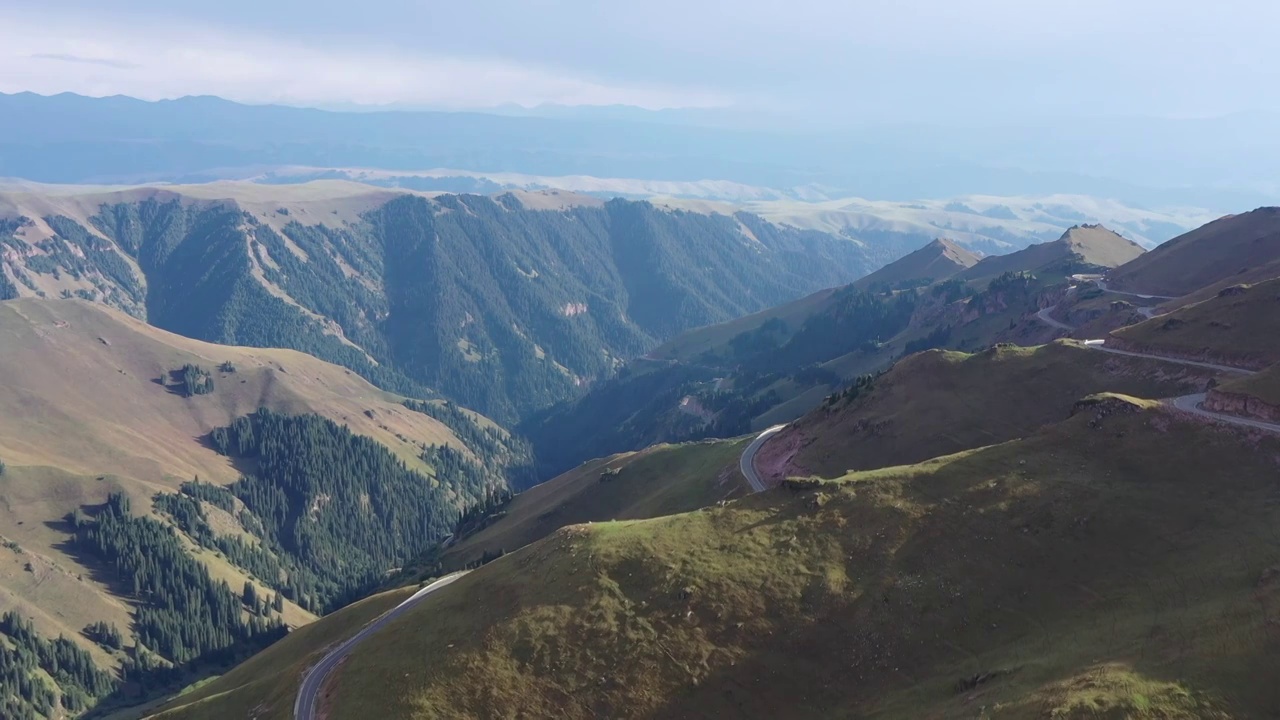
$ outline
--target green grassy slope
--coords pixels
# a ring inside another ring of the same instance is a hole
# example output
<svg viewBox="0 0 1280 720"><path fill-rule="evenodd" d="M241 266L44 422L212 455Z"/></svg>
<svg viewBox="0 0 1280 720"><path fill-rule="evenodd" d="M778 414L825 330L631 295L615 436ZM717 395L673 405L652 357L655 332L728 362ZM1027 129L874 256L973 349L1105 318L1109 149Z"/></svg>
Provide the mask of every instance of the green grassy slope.
<svg viewBox="0 0 1280 720"><path fill-rule="evenodd" d="M243 470L205 441L210 431L261 407L288 414L316 413L384 445L411 467L427 474L433 471L420 457L424 447L442 443L467 452L461 440L441 422L401 406L401 398L377 389L350 371L293 351L219 346L173 335L103 306L83 302L24 299L0 303L0 460L6 467L0 479L0 537L20 548L0 561L0 611L13 610L33 620L41 633L52 638L63 634L83 644L106 668L118 664L121 655L108 656L80 632L95 621L114 622L131 642L130 618L134 605L113 582L116 576L68 543L67 513L104 503L114 490L127 493L140 513L149 513L153 494L173 491L194 477L219 485L235 481ZM185 398L169 374L191 362L211 371L215 388L208 394ZM197 554L215 576L240 589L249 575L210 551ZM220 534L242 534L239 522L223 512L214 516ZM285 620L293 626L311 621L312 615L287 602ZM217 370L225 361L234 364L234 373Z"/></svg>
<svg viewBox="0 0 1280 720"><path fill-rule="evenodd" d="M1076 400L1093 392L1118 391L1145 397L1170 397L1203 390L1212 373L1170 363L1104 354L1068 340L1031 348L1003 346L975 354L934 351L911 356L877 379L870 391L832 407L819 407L765 443L756 460L762 474L777 481L788 475L809 474L832 478L852 469L869 469L923 461L928 458L1021 437L1065 417Z"/></svg>
<svg viewBox="0 0 1280 720"><path fill-rule="evenodd" d="M744 439L657 446L590 462L516 496L496 519L479 531L465 537L442 553L441 561L447 569L462 567L481 558L485 552L512 551L550 534L566 525L609 520L649 518L689 511L743 495L749 489L738 468L738 459L749 440Z"/></svg>
<svg viewBox="0 0 1280 720"><path fill-rule="evenodd" d="M1268 717L1280 712L1272 622L1280 608L1275 535L1280 509L1271 499L1280 441L1220 429L1151 404L1109 395L1083 405L1075 417L1028 438L910 466L849 475L838 482L773 491L714 509L654 520L573 526L473 573L427 601L356 651L334 685L333 718L628 717L1120 718Z"/></svg>
<svg viewBox="0 0 1280 720"><path fill-rule="evenodd" d="M255 718L259 720L291 718L294 698L303 673L319 656L322 651L339 643L357 632L364 626L412 595L413 589L406 588L372 596L325 617L323 623L315 623L299 629L224 675L190 690L152 711L150 716L167 720L221 720L225 718Z"/></svg>
<svg viewBox="0 0 1280 720"><path fill-rule="evenodd" d="M1280 279L1271 279L1252 285L1239 285L1221 290L1216 296L1141 323L1113 331L1112 336L1125 344L1159 354L1209 358L1245 367L1261 368L1280 361Z"/></svg>
<svg viewBox="0 0 1280 720"><path fill-rule="evenodd" d="M1253 375L1236 378L1222 384L1217 388L1223 392L1243 394L1255 398L1269 406L1280 407L1280 363Z"/></svg>

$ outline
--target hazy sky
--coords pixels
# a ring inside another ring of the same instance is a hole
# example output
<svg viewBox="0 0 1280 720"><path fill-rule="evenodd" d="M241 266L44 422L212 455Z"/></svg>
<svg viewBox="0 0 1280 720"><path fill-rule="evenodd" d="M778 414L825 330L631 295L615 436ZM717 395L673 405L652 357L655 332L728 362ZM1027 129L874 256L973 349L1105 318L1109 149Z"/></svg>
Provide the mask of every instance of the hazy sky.
<svg viewBox="0 0 1280 720"><path fill-rule="evenodd" d="M243 101L332 106L347 103L467 108L505 104L631 104L650 108L730 106L862 120L957 120L1058 114L1196 116L1279 109L1280 45L1274 39L1280 4L1265 0L1067 0L1052 3L1017 0L639 0L230 0L191 2L180 0L0 0L0 90L131 95L148 99L210 93Z"/></svg>

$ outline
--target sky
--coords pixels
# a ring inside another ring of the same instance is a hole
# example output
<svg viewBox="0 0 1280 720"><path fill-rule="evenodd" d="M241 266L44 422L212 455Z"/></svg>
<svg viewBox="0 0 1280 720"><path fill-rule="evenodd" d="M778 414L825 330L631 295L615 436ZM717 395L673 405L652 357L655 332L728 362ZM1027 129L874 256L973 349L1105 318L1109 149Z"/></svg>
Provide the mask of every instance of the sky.
<svg viewBox="0 0 1280 720"><path fill-rule="evenodd" d="M1280 4L1266 0L1075 0L1053 3L1016 0L645 0L223 0L219 2L172 0L0 0L0 92L122 94L148 99L210 94L245 102L333 107L372 105L473 110L504 105L632 105L648 109L707 108L782 117L823 117L834 123L913 122L942 116L954 122L1068 115L1194 117L1280 110L1280 44L1273 40Z"/></svg>

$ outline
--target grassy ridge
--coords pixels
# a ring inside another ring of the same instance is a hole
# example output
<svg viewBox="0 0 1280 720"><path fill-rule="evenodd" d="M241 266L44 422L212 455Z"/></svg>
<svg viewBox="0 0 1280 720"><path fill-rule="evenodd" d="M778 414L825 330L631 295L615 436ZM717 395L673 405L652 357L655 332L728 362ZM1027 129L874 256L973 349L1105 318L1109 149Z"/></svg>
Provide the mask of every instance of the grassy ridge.
<svg viewBox="0 0 1280 720"><path fill-rule="evenodd" d="M748 488L736 465L747 439L656 446L640 451L592 461L516 496L496 521L448 548L441 560L449 570L479 560L485 552L511 551L548 535L565 525L617 519L649 518L694 510L723 500L742 496Z"/></svg>
<svg viewBox="0 0 1280 720"><path fill-rule="evenodd" d="M1270 679L1280 668L1268 623L1280 610L1275 534L1280 508L1269 501L1280 442L1212 428L1149 403L1108 396L1083 407L1071 420L1032 437L911 466L854 474L836 482L751 497L725 507L654 520L572 527L467 576L358 649L336 684L334 717L829 717L1165 717L1271 716L1280 710L1280 696Z"/></svg>
<svg viewBox="0 0 1280 720"><path fill-rule="evenodd" d="M1280 361L1280 279L1272 279L1252 285L1239 285L1221 290L1216 296L1144 322L1114 331L1113 336L1124 342L1162 354L1213 358L1247 367L1261 368Z"/></svg>
<svg viewBox="0 0 1280 720"><path fill-rule="evenodd" d="M1253 282L1280 274L1277 259L1280 255L1280 208L1264 207L1247 213L1224 217L1172 239L1148 253L1125 264L1109 274L1109 283L1117 290L1171 296L1184 296L1223 282Z"/></svg>
<svg viewBox="0 0 1280 720"><path fill-rule="evenodd" d="M758 462L763 472L778 479L789 473L836 477L852 469L869 469L917 462L942 455L1025 436L1039 427L1064 419L1077 399L1095 392L1114 391L1152 398L1170 397L1202 390L1213 373L1164 362L1104 354L1065 340L1034 348L1003 346L974 354L937 350L909 357L878 378L870 392L832 407L820 407L769 441L761 451Z"/></svg>
<svg viewBox="0 0 1280 720"><path fill-rule="evenodd" d="M325 617L323 623L314 623L294 631L283 639L226 674L190 690L156 710L152 717L168 720L212 720L226 718L254 718L261 720L291 718L294 700L303 673L321 651L344 640L412 594L412 589L401 589L372 596Z"/></svg>
<svg viewBox="0 0 1280 720"><path fill-rule="evenodd" d="M297 352L220 346L176 336L104 307L76 301L26 300L0 303L0 460L6 465L0 486L0 537L22 549L0 563L0 610L15 610L34 621L43 635L75 638L106 667L119 662L120 654L109 656L80 633L86 625L99 620L114 623L128 635L131 605L122 598L116 573L73 549L66 541L72 529L62 520L70 512L105 502L111 491L126 492L139 512L146 512L155 492L171 492L194 477L216 484L232 483L243 470L203 440L210 431L260 407L291 414L316 413L384 445L413 468L430 473L420 456L424 447L442 443L461 449L463 443L440 421L402 406L400 398L377 389L351 372ZM190 363L208 370L215 386L212 393L188 398L171 373ZM212 552L195 552L217 577L240 589L248 577ZM290 624L303 624L314 617L288 603L285 615ZM239 523L224 514L218 532L236 533ZM235 371L218 369L229 362Z"/></svg>

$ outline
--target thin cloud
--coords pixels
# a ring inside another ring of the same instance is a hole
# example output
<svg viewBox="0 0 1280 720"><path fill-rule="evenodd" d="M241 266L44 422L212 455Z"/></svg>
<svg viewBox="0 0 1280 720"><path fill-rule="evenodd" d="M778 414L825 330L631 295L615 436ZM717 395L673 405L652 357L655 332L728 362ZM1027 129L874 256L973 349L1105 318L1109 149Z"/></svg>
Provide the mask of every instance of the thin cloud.
<svg viewBox="0 0 1280 720"><path fill-rule="evenodd" d="M36 60L46 60L96 65L120 69L133 69L140 66L124 61L105 58L84 57L71 54L55 53L38 53L27 56Z"/></svg>
<svg viewBox="0 0 1280 720"><path fill-rule="evenodd" d="M728 100L716 94L691 89L617 84L525 63L496 59L455 57L355 47L331 46L242 33L224 34L177 26L134 28L114 26L76 27L52 18L0 17L0 92L31 91L48 94L67 91L96 96L123 94L150 100L205 94L247 102L316 105L347 103L375 105L400 104L455 108L482 108L505 104L630 105L652 109L723 106Z"/></svg>

